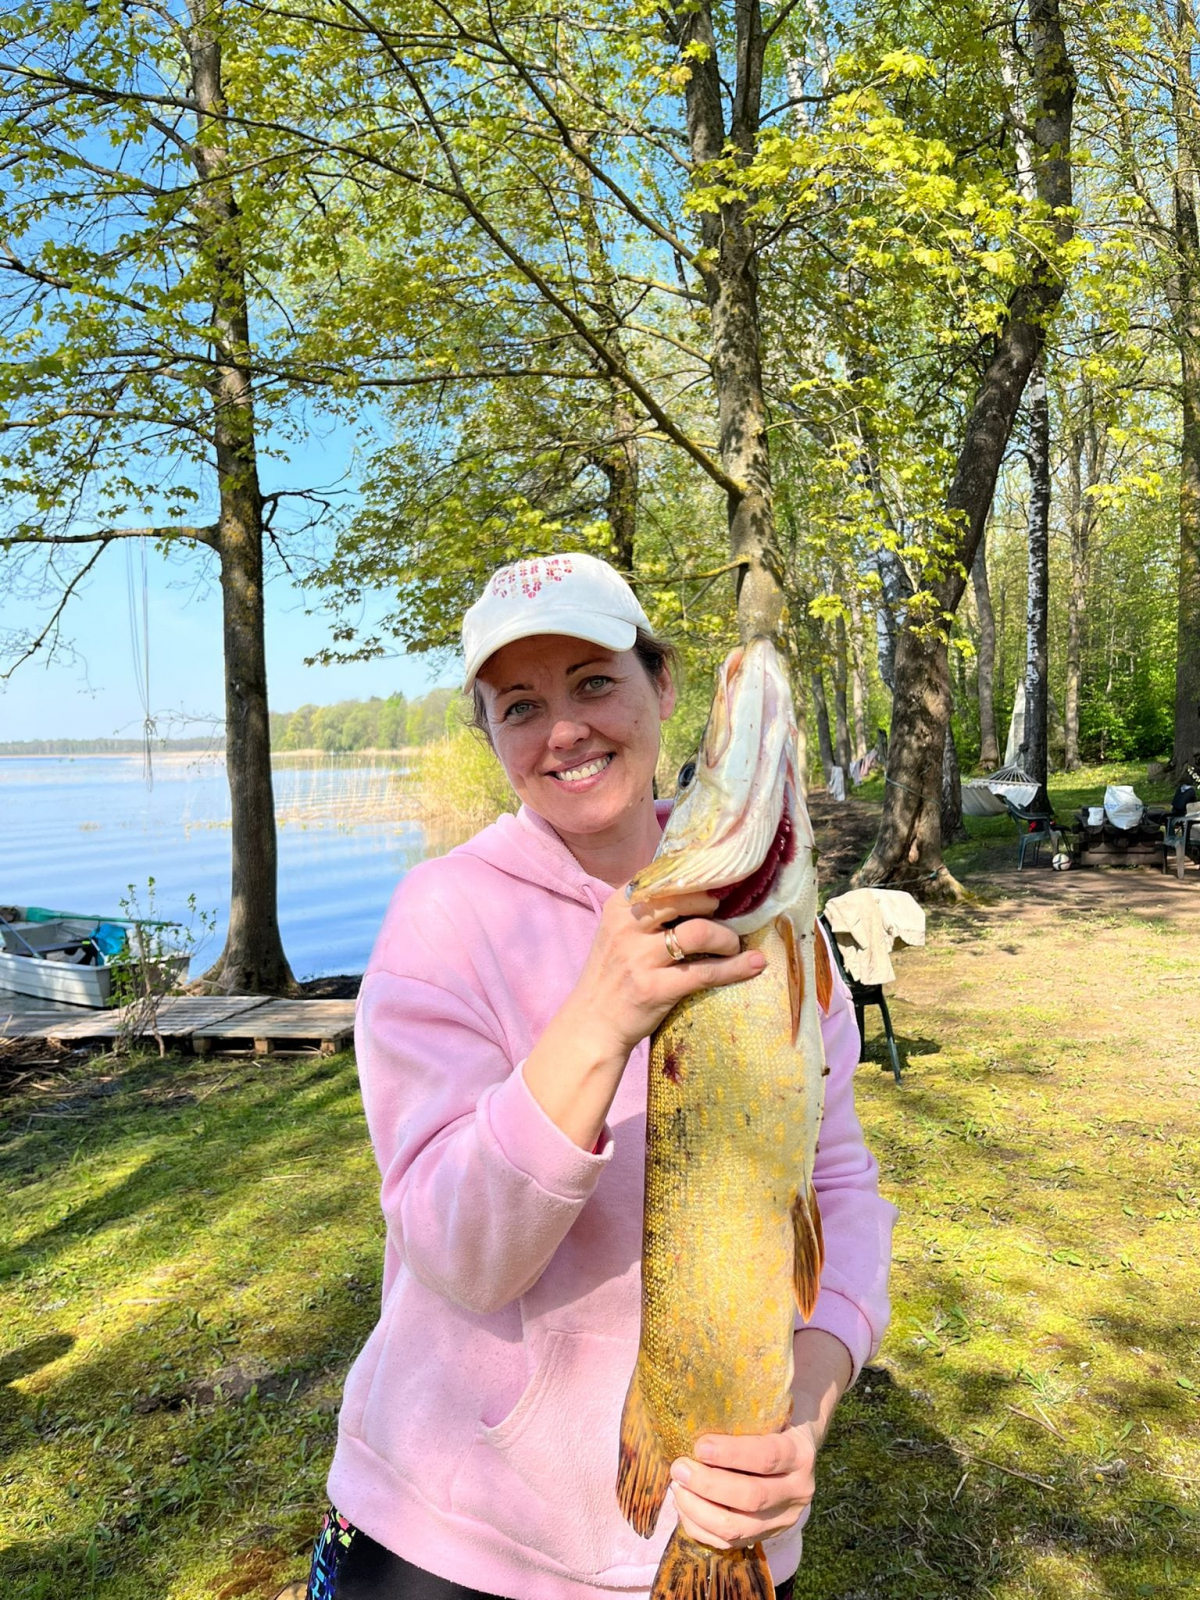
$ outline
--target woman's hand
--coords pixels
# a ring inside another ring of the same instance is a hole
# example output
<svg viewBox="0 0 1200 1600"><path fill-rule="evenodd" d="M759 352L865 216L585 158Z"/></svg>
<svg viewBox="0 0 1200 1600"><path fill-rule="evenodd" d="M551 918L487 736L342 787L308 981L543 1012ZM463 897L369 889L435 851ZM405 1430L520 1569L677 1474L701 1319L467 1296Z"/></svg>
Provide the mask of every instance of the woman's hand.
<svg viewBox="0 0 1200 1600"><path fill-rule="evenodd" d="M677 1459L671 1470L673 1494L683 1530L697 1542L719 1549L750 1546L793 1527L814 1496L817 1440L812 1423L803 1422L784 1431L764 1436L706 1435L696 1442L694 1458Z"/></svg>
<svg viewBox="0 0 1200 1600"><path fill-rule="evenodd" d="M708 919L719 903L715 896L703 892L676 896L672 902L634 908L620 889L607 900L581 978L526 1060L523 1071L527 1087L553 1122L584 1150L593 1150L631 1051L654 1030L677 1002L697 990L745 981L759 974L767 963L759 951L742 951L739 937L728 926ZM690 959L674 959L665 933L670 924L675 945Z"/></svg>
<svg viewBox="0 0 1200 1600"><path fill-rule="evenodd" d="M716 896L702 892L675 896L671 901L633 907L620 889L606 901L587 962L566 1005L582 1028L614 1054L626 1057L639 1042L650 1035L678 1001L697 990L745 981L764 969L766 962L760 952L742 952L740 938L727 925L708 919L719 903ZM680 960L671 954L671 942L690 959Z"/></svg>

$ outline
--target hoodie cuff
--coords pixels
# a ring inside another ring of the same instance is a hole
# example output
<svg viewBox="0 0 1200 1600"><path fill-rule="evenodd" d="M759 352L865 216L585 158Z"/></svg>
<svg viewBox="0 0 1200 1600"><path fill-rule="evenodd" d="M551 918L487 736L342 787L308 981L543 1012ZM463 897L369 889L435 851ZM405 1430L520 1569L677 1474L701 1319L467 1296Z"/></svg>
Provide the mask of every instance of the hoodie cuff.
<svg viewBox="0 0 1200 1600"><path fill-rule="evenodd" d="M866 1318L854 1303L836 1290L822 1288L812 1315L806 1324L797 1321L797 1331L816 1328L833 1335L846 1347L852 1362L851 1386L856 1381L863 1365L871 1358L874 1343L871 1328Z"/></svg>
<svg viewBox="0 0 1200 1600"><path fill-rule="evenodd" d="M485 1117L504 1159L543 1189L565 1200L580 1202L588 1198L615 1149L611 1133L606 1124L595 1152L583 1151L556 1125L536 1100L525 1082L523 1060L487 1100Z"/></svg>

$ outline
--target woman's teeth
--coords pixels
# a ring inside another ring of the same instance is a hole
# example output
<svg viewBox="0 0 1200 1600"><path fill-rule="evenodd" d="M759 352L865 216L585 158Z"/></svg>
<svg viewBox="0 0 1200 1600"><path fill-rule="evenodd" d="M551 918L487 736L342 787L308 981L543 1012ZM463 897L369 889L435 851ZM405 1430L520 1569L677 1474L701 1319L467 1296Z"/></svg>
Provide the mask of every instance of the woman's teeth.
<svg viewBox="0 0 1200 1600"><path fill-rule="evenodd" d="M573 769L552 773L552 777L561 782L572 782L593 776L603 770L614 758L609 754Z"/></svg>

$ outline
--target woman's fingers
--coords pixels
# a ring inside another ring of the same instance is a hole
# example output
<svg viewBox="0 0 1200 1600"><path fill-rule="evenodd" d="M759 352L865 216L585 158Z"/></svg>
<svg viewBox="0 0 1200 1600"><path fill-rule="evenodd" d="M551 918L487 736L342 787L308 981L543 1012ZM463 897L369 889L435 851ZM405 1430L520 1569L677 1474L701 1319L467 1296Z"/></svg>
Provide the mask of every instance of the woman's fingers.
<svg viewBox="0 0 1200 1600"><path fill-rule="evenodd" d="M674 936L674 941L687 957L708 956L726 957L737 955L741 949L741 939L728 925L695 917L678 923L670 930ZM665 928L658 931L665 949L669 949Z"/></svg>
<svg viewBox="0 0 1200 1600"><path fill-rule="evenodd" d="M749 1514L735 1511L710 1501L677 1483L671 1486L681 1523L689 1536L704 1544L720 1549L749 1546L786 1529L798 1519L800 1507L793 1512L783 1510L774 1516Z"/></svg>
<svg viewBox="0 0 1200 1600"><path fill-rule="evenodd" d="M683 1483L690 1492L707 1502L736 1514L745 1514L759 1518L772 1519L785 1512L788 1506L806 1504L812 1495L812 1475L799 1469L769 1476L705 1466L691 1459L677 1461L672 1468L672 1483Z"/></svg>
<svg viewBox="0 0 1200 1600"><path fill-rule="evenodd" d="M670 901L656 901L630 907L632 914L638 923L647 928L661 927L684 918L704 917L709 915L717 908L719 901L716 896L704 891L675 895Z"/></svg>
<svg viewBox="0 0 1200 1600"><path fill-rule="evenodd" d="M759 951L744 951L736 956L718 957L678 963L679 997L707 988L715 988L744 982L759 975L766 966L766 958Z"/></svg>

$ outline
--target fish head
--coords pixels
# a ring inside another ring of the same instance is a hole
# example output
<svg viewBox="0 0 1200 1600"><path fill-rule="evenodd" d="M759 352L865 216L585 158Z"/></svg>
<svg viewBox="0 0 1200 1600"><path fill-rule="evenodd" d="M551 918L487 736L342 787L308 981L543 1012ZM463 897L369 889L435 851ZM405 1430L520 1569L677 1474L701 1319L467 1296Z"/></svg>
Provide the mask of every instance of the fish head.
<svg viewBox="0 0 1200 1600"><path fill-rule="evenodd" d="M633 904L647 904L686 892L708 891L721 901L713 916L740 934L754 932L782 913L801 914L809 924L815 912L816 877L814 840L799 781L795 714L787 676L771 641L761 636L732 651L720 668L712 707L699 751L680 771L677 798L654 860L633 878L630 894Z"/></svg>

